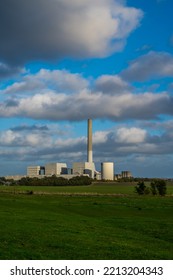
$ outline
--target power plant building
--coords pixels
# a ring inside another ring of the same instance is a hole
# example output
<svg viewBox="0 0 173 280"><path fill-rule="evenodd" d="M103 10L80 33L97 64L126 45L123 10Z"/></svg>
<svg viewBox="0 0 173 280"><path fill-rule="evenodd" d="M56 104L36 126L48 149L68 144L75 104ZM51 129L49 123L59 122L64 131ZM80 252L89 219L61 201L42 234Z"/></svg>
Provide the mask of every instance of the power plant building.
<svg viewBox="0 0 173 280"><path fill-rule="evenodd" d="M95 174L95 166L94 162L77 162L73 163L73 174L77 176L80 176L88 174L90 176L88 177L94 178Z"/></svg>
<svg viewBox="0 0 173 280"><path fill-rule="evenodd" d="M101 164L101 178L104 180L114 180L114 163L112 162L104 162L102 163Z"/></svg>
<svg viewBox="0 0 173 280"><path fill-rule="evenodd" d="M28 166L27 169L27 176L32 176L30 177L35 176L39 176L40 174L41 167L39 166Z"/></svg>
<svg viewBox="0 0 173 280"><path fill-rule="evenodd" d="M132 178L132 173L129 171L122 171L121 176L122 174L122 178Z"/></svg>
<svg viewBox="0 0 173 280"><path fill-rule="evenodd" d="M72 169L68 168L66 163L47 163L44 167L38 166L29 166L27 169L27 176L33 177L34 176L40 177L40 175L47 176L52 176L52 175L68 177L81 176L85 175L90 177L94 179L95 178L99 180L101 179L108 180L114 180L114 163L112 162L105 162L101 163L101 173L95 170L95 164L93 161L92 139L92 119L88 119L87 141L87 161L85 162L74 162L72 165Z"/></svg>
<svg viewBox="0 0 173 280"><path fill-rule="evenodd" d="M67 174L67 164L65 163L49 163L45 165L45 175L47 176L56 175Z"/></svg>

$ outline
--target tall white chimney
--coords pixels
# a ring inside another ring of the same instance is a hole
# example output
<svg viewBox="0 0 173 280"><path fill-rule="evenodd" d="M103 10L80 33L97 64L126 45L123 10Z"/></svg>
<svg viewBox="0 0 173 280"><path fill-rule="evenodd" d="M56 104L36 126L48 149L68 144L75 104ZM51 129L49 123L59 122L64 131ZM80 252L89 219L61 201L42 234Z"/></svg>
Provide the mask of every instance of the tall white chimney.
<svg viewBox="0 0 173 280"><path fill-rule="evenodd" d="M92 145L92 119L88 119L88 132L87 147L87 161L89 162L93 162L93 158Z"/></svg>

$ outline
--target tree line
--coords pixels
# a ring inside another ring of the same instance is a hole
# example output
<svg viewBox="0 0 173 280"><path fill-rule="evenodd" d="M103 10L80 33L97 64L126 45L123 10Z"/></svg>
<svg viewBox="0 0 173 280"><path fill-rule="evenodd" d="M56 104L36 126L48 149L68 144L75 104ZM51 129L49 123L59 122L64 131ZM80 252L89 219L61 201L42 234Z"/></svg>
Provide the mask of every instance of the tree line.
<svg viewBox="0 0 173 280"><path fill-rule="evenodd" d="M139 194L140 195L145 195L150 194L155 195L159 195L163 196L166 195L167 188L166 185L167 184L165 180L159 179L155 179L150 182L150 186L146 186L144 181L139 181L135 187L135 192Z"/></svg>
<svg viewBox="0 0 173 280"><path fill-rule="evenodd" d="M7 180L3 177L0 178L0 185L10 185L29 186L76 186L89 185L92 183L93 179L87 176L79 176L73 177L69 179L62 177L58 177L54 175L50 177L48 177L46 176L42 178L32 177L23 177L19 180L12 180L14 179Z"/></svg>

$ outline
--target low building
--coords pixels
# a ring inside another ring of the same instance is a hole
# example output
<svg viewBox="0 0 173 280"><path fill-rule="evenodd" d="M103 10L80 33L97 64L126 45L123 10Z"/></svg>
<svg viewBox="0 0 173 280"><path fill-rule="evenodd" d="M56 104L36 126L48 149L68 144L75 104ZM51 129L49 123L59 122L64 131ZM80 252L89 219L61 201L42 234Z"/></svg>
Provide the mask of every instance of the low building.
<svg viewBox="0 0 173 280"><path fill-rule="evenodd" d="M122 171L122 175L121 173L122 177L123 178L132 178L133 177L131 172L129 171Z"/></svg>
<svg viewBox="0 0 173 280"><path fill-rule="evenodd" d="M74 162L73 165L73 174L77 176L88 175L90 176L88 177L94 178L95 176L95 166L94 162Z"/></svg>
<svg viewBox="0 0 173 280"><path fill-rule="evenodd" d="M41 166L28 166L27 169L27 176L36 176L40 175Z"/></svg>
<svg viewBox="0 0 173 280"><path fill-rule="evenodd" d="M46 176L55 175L67 174L67 164L65 163L49 163L45 165L45 174Z"/></svg>

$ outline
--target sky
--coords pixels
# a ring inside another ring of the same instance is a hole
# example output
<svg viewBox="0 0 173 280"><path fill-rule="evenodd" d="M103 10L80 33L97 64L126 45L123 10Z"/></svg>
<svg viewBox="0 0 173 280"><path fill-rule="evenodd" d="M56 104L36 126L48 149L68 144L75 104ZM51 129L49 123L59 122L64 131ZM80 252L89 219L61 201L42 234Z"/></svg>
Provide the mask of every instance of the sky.
<svg viewBox="0 0 173 280"><path fill-rule="evenodd" d="M123 170L130 170L134 177L166 177L173 178L173 19L172 15L173 5L173 0L60 0L0 0L0 176L11 175L25 175L27 166L34 165L44 165L51 162L66 162L70 168L73 162L86 161L87 157L86 145L87 141L87 118L93 118L93 156L98 172L100 169L100 163L106 161L113 161L115 165L115 173L119 173Z"/></svg>

